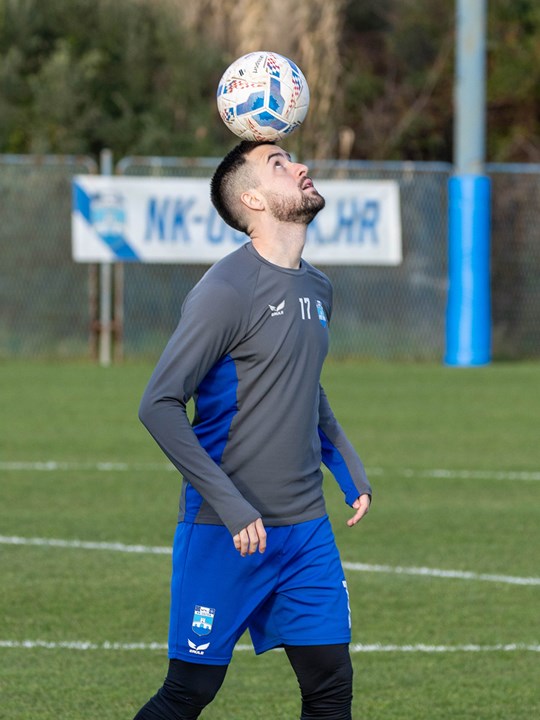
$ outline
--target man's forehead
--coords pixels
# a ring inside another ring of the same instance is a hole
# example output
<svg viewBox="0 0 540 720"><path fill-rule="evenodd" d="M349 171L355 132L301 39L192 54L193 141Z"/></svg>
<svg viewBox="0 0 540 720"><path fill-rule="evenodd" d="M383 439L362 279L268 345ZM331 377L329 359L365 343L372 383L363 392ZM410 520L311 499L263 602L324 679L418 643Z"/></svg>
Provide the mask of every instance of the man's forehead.
<svg viewBox="0 0 540 720"><path fill-rule="evenodd" d="M289 154L279 146L270 144L265 144L257 147L252 151L251 156L254 161L264 164L268 163L273 157L281 157L287 160L291 159Z"/></svg>

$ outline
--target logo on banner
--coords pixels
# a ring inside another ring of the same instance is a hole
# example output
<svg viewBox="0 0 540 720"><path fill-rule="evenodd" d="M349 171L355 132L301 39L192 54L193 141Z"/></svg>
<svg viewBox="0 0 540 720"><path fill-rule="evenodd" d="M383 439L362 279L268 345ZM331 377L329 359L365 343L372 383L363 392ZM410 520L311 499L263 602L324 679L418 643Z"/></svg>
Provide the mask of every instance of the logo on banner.
<svg viewBox="0 0 540 720"><path fill-rule="evenodd" d="M126 214L122 194L107 193L91 195L90 206L90 218L93 226L100 236L113 236L124 235L124 231L126 222Z"/></svg>
<svg viewBox="0 0 540 720"><path fill-rule="evenodd" d="M117 193L98 193L89 197L89 215L88 220L101 239L112 251L117 259L128 260L134 260L138 259L136 254L126 240L126 214L123 195Z"/></svg>
<svg viewBox="0 0 540 720"><path fill-rule="evenodd" d="M202 606L195 606L195 609L192 624L192 629L194 633L200 636L205 636L211 633L215 614L215 609Z"/></svg>

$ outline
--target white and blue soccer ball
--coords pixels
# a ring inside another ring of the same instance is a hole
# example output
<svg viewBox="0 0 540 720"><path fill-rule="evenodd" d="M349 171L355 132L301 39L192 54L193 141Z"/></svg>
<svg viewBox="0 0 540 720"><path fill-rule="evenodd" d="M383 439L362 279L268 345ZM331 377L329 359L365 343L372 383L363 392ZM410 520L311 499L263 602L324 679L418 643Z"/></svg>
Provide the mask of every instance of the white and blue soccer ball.
<svg viewBox="0 0 540 720"><path fill-rule="evenodd" d="M290 134L302 124L308 111L310 98L308 85L302 72L294 62L287 58L274 52L259 51L249 53L239 58L230 65L221 78L217 92L217 104L220 115L227 127L235 134L244 140L269 141L277 141Z"/></svg>

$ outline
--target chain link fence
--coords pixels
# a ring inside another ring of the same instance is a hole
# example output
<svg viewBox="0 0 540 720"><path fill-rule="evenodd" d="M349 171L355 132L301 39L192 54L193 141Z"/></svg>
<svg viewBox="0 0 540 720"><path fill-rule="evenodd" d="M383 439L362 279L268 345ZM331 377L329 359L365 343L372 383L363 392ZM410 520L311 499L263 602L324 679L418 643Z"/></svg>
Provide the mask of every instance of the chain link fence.
<svg viewBox="0 0 540 720"><path fill-rule="evenodd" d="M98 275L96 266L77 264L71 260L71 180L73 175L98 172L92 158L0 156L0 241L3 255L0 267L0 357L80 357L95 353ZM308 162L313 178L366 179L395 179L400 186L404 261L398 267L344 266L321 267L333 281L335 293L331 354L336 357L441 361L444 353L447 282L447 182L453 166L439 163ZM495 358L540 357L540 244L537 237L540 183L540 166L486 166L492 181L492 271L493 353ZM124 357L157 357L178 321L182 299L208 268L201 265L163 265L126 263L117 274L122 282L121 325L116 327L116 340L122 339ZM218 159L131 158L120 160L116 173L128 176L181 177L210 177Z"/></svg>
<svg viewBox="0 0 540 720"><path fill-rule="evenodd" d="M354 266L334 266L322 269L332 278L335 294L335 307L332 326L332 347L335 355L374 358L421 360L440 359L444 351L445 317L447 274L447 222L446 189L450 169L449 165L434 163L417 164L409 163L318 162L313 164L312 176L327 179L340 178L355 180L392 180L398 183L400 191L403 255L403 263L394 267Z"/></svg>
<svg viewBox="0 0 540 720"><path fill-rule="evenodd" d="M98 172L95 161L87 157L61 156L35 156L0 155L0 357L18 356L23 357L43 356L68 357L87 355L89 339L89 302L88 267L77 265L71 261L71 180L73 175Z"/></svg>
<svg viewBox="0 0 540 720"><path fill-rule="evenodd" d="M313 178L396 180L400 185L404 262L396 267L340 266L322 267L334 284L334 307L331 338L331 352L334 357L358 357L369 358L439 360L444 353L444 325L446 294L446 186L451 166L435 163L415 164L409 163L307 162ZM178 320L180 303L188 290L201 276L207 267L194 265L178 266L149 266L125 265L124 346L127 355L161 347ZM119 163L118 170L125 176L194 177L209 177L219 160L206 158L201 162L169 158L126 158Z"/></svg>
<svg viewBox="0 0 540 720"><path fill-rule="evenodd" d="M486 169L492 180L492 260L491 264L492 292L493 343L495 356L501 359L518 359L526 357L540 357L540 165L491 164Z"/></svg>

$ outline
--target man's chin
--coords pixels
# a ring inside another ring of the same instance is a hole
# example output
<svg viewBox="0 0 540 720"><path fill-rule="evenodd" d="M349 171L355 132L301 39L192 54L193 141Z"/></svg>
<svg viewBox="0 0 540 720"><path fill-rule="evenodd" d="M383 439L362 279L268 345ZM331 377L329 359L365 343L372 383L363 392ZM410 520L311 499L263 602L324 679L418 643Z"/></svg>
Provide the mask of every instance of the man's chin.
<svg viewBox="0 0 540 720"><path fill-rule="evenodd" d="M309 224L317 214L325 205L325 199L314 189L309 192L303 191L300 200L288 197L278 196L269 196L271 201L270 205L273 216L278 220L284 222L291 222Z"/></svg>
<svg viewBox="0 0 540 720"><path fill-rule="evenodd" d="M316 197L312 197L313 200L317 200L317 202L313 202L304 207L303 221L307 224L311 223L318 213L324 208L325 204L325 200L322 196L317 193Z"/></svg>
<svg viewBox="0 0 540 720"><path fill-rule="evenodd" d="M324 198L317 190L313 189L313 193L308 196L310 201L309 206L314 209L318 212L325 207L326 202Z"/></svg>

